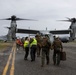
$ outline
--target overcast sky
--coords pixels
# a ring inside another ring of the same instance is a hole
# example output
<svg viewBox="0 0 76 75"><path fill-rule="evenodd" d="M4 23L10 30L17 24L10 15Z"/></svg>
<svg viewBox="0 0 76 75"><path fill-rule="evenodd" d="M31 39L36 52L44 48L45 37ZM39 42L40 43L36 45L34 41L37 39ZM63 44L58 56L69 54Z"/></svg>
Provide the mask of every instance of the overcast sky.
<svg viewBox="0 0 76 75"><path fill-rule="evenodd" d="M30 26L30 29L45 30L47 26L48 31L49 30L56 30L54 29L59 30L68 29L71 23L59 21L56 20L66 20L66 16L67 17L71 18L76 17L76 0L0 0L0 19L6 18L10 18L13 15L17 15L15 16L19 18L30 19L34 19L39 21L17 21L17 27L19 28L28 29ZM4 27L8 26L9 28L10 24L10 21L8 21L0 20L0 35L4 35L8 33L8 29L4 28Z"/></svg>

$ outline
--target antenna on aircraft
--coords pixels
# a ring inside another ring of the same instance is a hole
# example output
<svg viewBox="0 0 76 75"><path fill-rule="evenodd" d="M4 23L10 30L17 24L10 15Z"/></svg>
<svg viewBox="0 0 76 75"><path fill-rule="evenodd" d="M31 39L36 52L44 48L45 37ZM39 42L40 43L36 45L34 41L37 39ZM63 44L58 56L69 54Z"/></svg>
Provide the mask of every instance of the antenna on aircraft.
<svg viewBox="0 0 76 75"><path fill-rule="evenodd" d="M46 26L46 30L47 32L47 28Z"/></svg>

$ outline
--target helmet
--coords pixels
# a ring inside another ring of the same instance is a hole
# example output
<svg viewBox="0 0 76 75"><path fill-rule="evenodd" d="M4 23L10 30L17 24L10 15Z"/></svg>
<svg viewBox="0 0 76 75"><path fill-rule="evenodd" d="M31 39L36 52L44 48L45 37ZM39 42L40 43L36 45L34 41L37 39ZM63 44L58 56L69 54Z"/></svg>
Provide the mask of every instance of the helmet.
<svg viewBox="0 0 76 75"><path fill-rule="evenodd" d="M20 39L19 35L18 37L17 35L17 39Z"/></svg>
<svg viewBox="0 0 76 75"><path fill-rule="evenodd" d="M58 38L60 36L57 35L54 37Z"/></svg>

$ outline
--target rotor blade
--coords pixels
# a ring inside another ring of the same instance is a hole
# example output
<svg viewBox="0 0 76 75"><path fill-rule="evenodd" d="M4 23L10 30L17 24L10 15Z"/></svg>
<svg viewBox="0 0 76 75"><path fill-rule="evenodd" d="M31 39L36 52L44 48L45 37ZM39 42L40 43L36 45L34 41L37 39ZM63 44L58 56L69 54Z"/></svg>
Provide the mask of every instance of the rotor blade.
<svg viewBox="0 0 76 75"><path fill-rule="evenodd" d="M4 19L0 19L1 20L11 20L11 18L6 18Z"/></svg>
<svg viewBox="0 0 76 75"><path fill-rule="evenodd" d="M38 21L33 19L28 19L16 18L16 20L27 20L34 21Z"/></svg>
<svg viewBox="0 0 76 75"><path fill-rule="evenodd" d="M56 21L61 21L72 22L70 20L58 20Z"/></svg>
<svg viewBox="0 0 76 75"><path fill-rule="evenodd" d="M66 17L68 20L72 20L70 18Z"/></svg>

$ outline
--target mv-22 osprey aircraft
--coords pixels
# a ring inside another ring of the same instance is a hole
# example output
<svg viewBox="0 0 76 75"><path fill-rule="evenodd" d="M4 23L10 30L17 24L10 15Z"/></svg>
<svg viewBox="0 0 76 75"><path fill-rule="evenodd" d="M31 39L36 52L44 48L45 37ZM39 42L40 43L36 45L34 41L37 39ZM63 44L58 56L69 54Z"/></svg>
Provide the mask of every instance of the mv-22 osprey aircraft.
<svg viewBox="0 0 76 75"><path fill-rule="evenodd" d="M67 30L52 30L54 31L49 30L45 31L41 30L37 30L25 29L21 29L17 28L17 26L16 21L25 20L36 21L32 19L26 19L18 18L14 15L12 16L10 17L12 18L0 19L1 20L11 20L11 24L10 27L6 27L9 29L7 36L8 40L15 40L16 38L16 33L20 33L31 34L37 34L38 33L42 35L47 34L48 34L51 40L53 40L53 35L51 34L69 34L70 32L70 39L73 40L75 39L75 30L76 26L75 28L76 24L76 19L74 18L70 19L69 17L68 20L63 20L61 21L66 21L71 22L70 28Z"/></svg>

